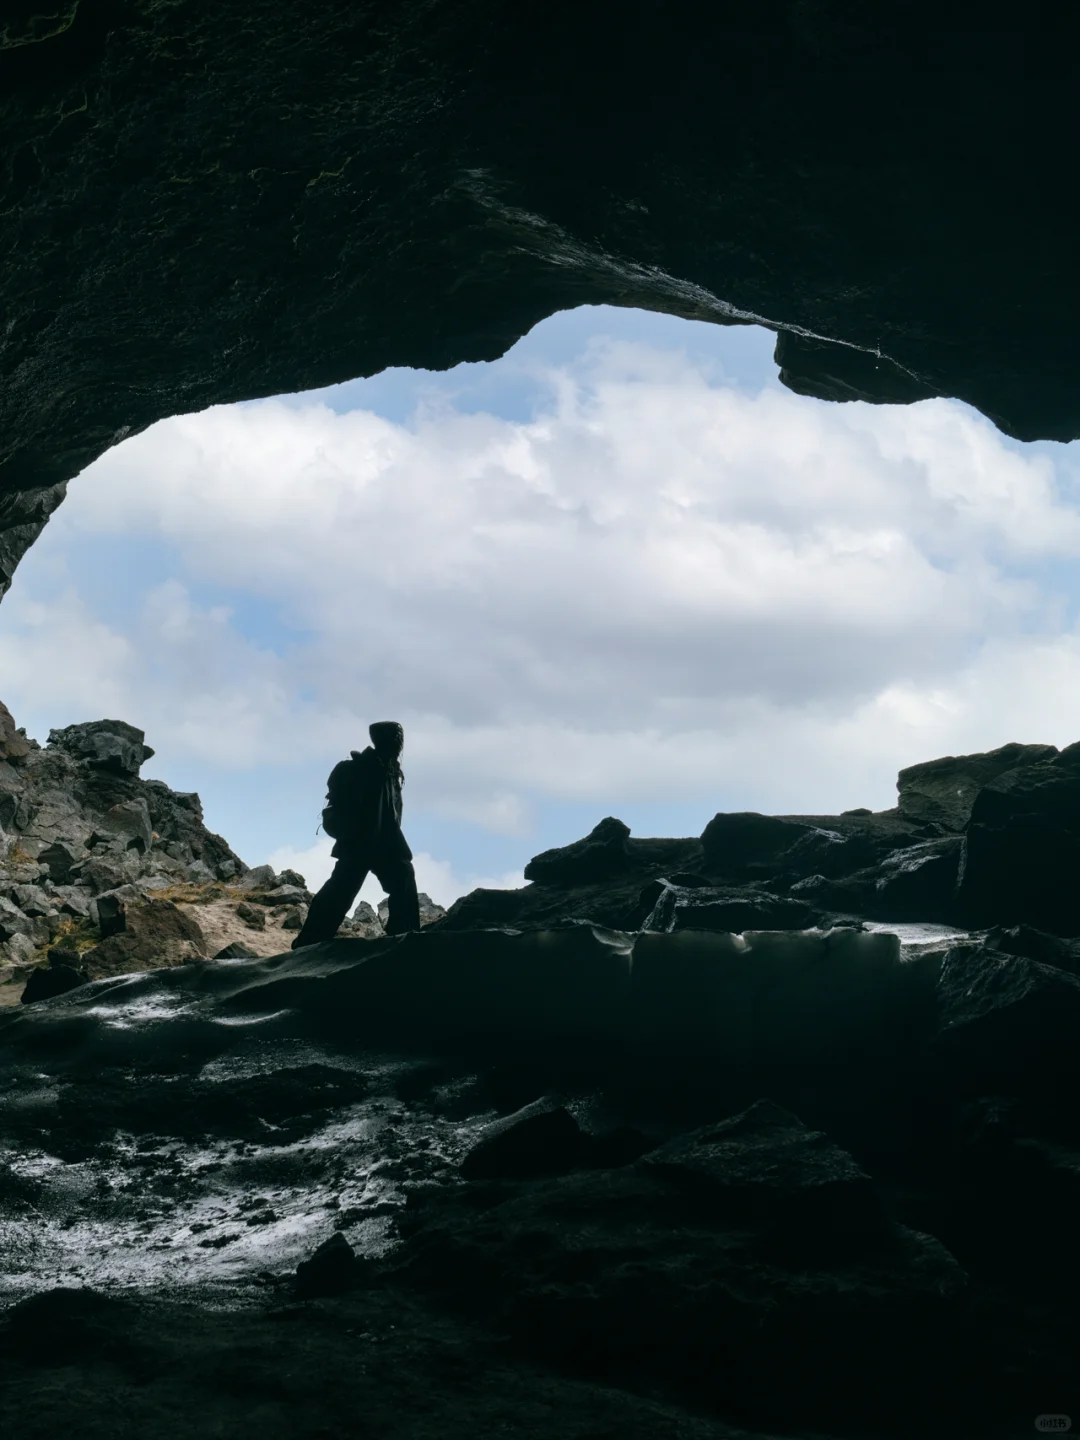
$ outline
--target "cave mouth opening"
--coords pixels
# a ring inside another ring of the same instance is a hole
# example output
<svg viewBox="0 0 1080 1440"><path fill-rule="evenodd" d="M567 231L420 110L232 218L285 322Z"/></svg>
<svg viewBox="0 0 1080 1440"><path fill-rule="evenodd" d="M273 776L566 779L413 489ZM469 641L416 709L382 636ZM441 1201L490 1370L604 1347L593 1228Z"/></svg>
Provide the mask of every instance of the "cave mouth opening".
<svg viewBox="0 0 1080 1440"><path fill-rule="evenodd" d="M335 757L362 743L368 719L395 714L407 725L411 832L426 867L422 887L443 904L477 883L517 884L528 856L585 832L604 814L621 815L636 833L696 834L717 809L819 813L892 804L896 770L934 755L988 749L1011 740L1068 743L1080 678L1072 562L1080 537L1074 446L1013 442L961 402L939 399L909 405L825 404L781 385L771 332L752 325L718 326L635 309L588 306L550 316L497 360L436 372L390 369L368 379L174 417L117 443L72 483L68 499L21 567L0 615L7 704L31 733L108 714L140 724L157 749L156 774L204 797L209 821L252 864L270 861L316 879L329 867L328 844L314 833L325 775Z"/></svg>

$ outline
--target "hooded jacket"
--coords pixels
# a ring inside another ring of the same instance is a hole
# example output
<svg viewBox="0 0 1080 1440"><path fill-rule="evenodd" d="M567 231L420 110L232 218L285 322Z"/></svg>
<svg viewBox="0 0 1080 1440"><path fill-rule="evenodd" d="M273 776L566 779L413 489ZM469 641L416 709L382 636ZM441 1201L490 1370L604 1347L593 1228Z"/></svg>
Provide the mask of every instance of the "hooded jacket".
<svg viewBox="0 0 1080 1440"><path fill-rule="evenodd" d="M338 835L332 854L339 856L342 847L362 848L371 852L411 860L412 855L401 831L402 799L400 768L395 761L386 762L371 745L361 752L353 751L349 759L338 763L328 778L327 800L334 813L334 827Z"/></svg>

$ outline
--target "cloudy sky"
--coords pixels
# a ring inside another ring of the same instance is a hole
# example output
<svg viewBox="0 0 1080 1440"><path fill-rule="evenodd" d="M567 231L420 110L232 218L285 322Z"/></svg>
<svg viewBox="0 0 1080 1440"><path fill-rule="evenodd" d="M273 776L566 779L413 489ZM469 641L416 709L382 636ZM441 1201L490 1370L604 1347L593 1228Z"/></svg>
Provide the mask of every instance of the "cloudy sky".
<svg viewBox="0 0 1080 1440"><path fill-rule="evenodd" d="M777 384L769 333L594 307L551 317L499 362L436 373L396 371L331 389L173 418L117 446L80 476L0 608L0 697L41 741L50 727L109 715L142 726L157 753L144 772L203 795L208 820L250 863L295 864L314 882L326 875L328 846L315 835L328 769L351 748L362 748L370 719L398 718L406 725L406 824L422 887L444 903L478 883L515 883L527 858L615 813L640 834L696 834L718 809L808 812L893 804L896 769L919 760L1022 740L1064 744L1080 737L1080 475L1075 446L1016 446L959 403L936 401L909 407L834 406L793 396Z"/></svg>

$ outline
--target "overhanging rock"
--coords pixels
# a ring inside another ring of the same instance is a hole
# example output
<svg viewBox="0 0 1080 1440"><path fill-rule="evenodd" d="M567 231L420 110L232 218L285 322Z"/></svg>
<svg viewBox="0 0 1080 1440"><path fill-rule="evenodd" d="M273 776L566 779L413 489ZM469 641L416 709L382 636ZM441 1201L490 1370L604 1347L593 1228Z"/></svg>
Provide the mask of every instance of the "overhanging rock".
<svg viewBox="0 0 1080 1440"><path fill-rule="evenodd" d="M1073 5L949 7L923 0L893 6L775 0L755 6L680 0L529 6L507 0L402 0L396 4L311 4L298 24L294 7L225 0L210 5L104 0L49 5L7 0L0 44L0 309L0 593L70 479L110 446L168 414L333 383L403 365L436 368L496 357L546 315L584 303L635 306L713 323L762 323L777 332L781 380L804 395L879 403L956 395L1017 437L1068 440L1080 434L1073 193L1076 9Z"/></svg>

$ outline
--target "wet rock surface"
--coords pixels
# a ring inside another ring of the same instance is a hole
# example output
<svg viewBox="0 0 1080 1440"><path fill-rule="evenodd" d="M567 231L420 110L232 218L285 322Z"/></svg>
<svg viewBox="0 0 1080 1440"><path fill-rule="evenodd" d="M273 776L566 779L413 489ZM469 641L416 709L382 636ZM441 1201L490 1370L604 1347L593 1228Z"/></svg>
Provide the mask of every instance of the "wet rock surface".
<svg viewBox="0 0 1080 1440"><path fill-rule="evenodd" d="M1007 826L1033 796L1067 823L1060 757L1031 746L978 790L963 831L894 812L802 817L717 816L701 838L640 840L614 819L536 863L521 891L475 892L410 936L386 938L378 913L362 906L330 945L286 948L309 897L302 876L265 867L162 888L152 884L161 831L142 849L143 813L181 813L196 840L197 804L53 747L11 761L26 849L8 848L0 916L27 1001L0 1011L0 1424L18 1434L206 1435L257 1424L268 1434L354 1434L358 1412L373 1435L655 1436L806 1440L1028 1433L1035 1415L1078 1411L1076 1290L1080 1282L1080 953L1075 937L1042 928L1024 911L980 931L953 924L961 859L976 824Z"/></svg>

